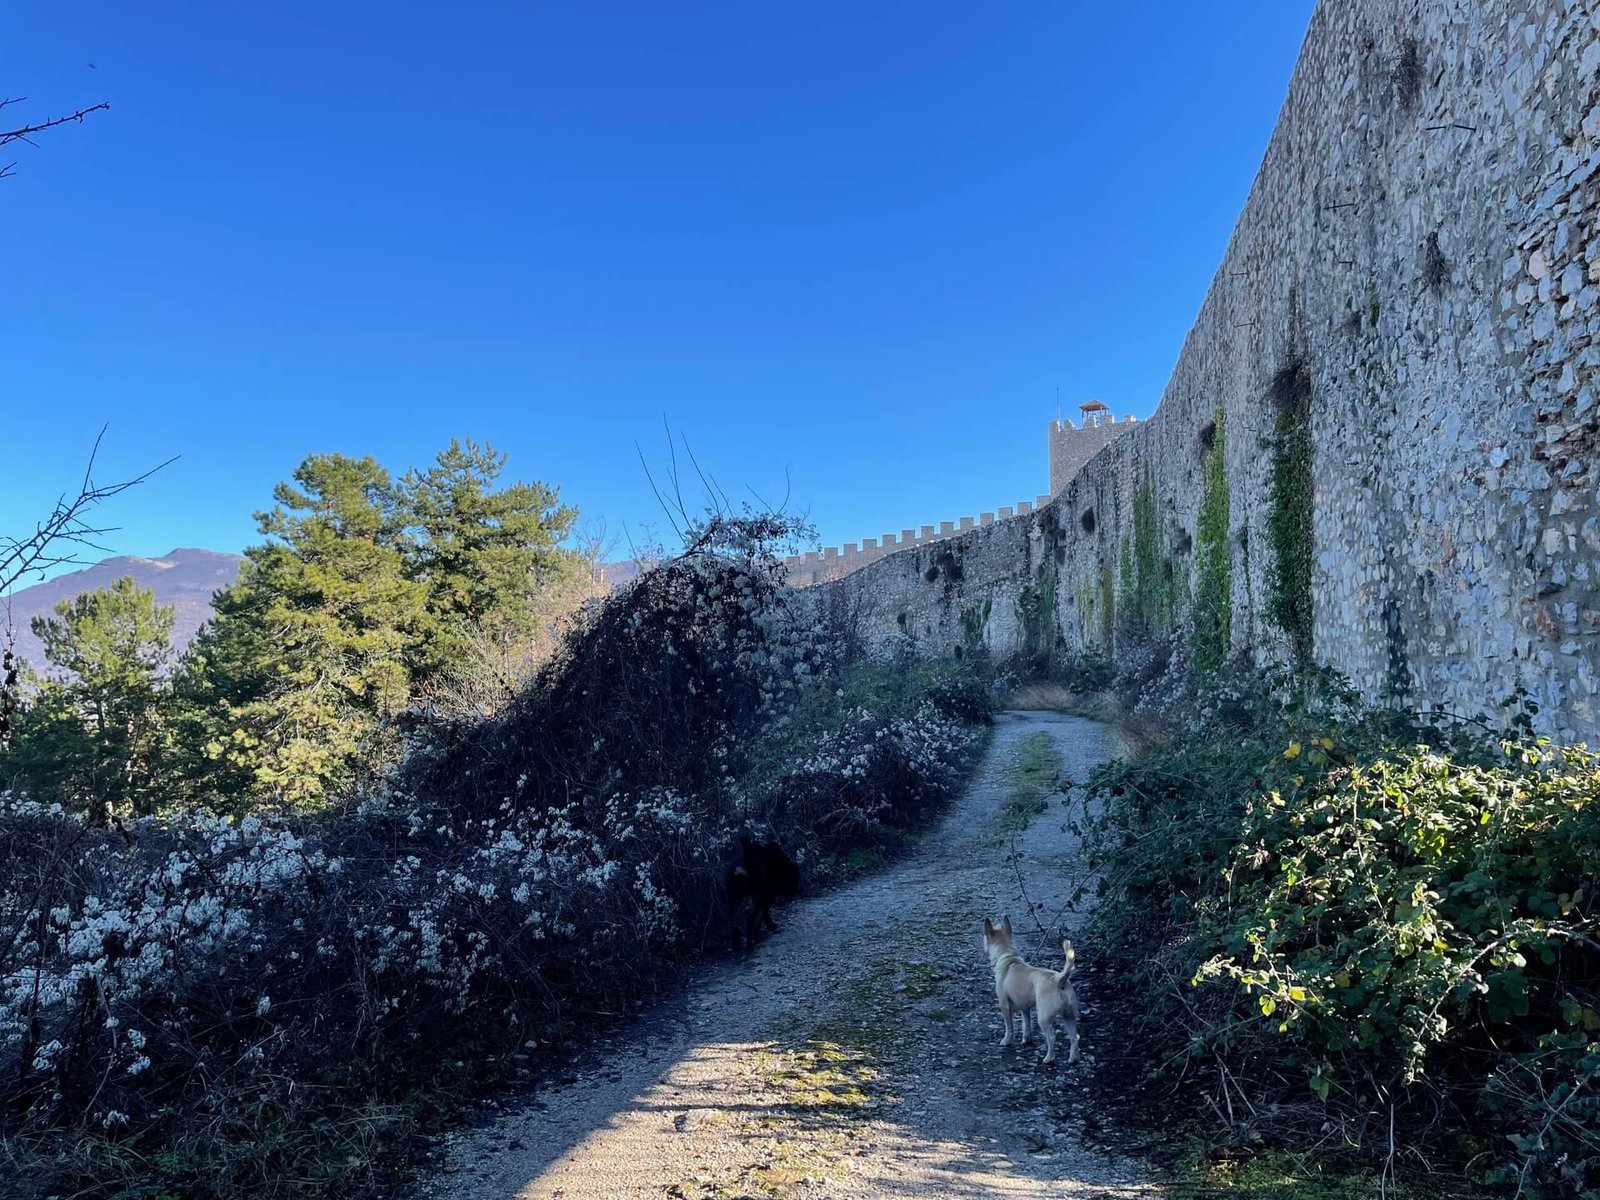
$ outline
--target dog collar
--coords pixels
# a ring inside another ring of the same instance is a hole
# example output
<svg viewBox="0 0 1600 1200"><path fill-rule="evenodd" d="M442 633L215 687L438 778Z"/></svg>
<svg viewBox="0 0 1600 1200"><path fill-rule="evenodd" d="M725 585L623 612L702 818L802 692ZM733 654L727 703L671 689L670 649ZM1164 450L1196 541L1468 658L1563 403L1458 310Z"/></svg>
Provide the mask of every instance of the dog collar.
<svg viewBox="0 0 1600 1200"><path fill-rule="evenodd" d="M1003 974L1010 965L1014 965L1023 961L1019 953L1015 951L1007 951L997 958L994 965L994 969L997 974Z"/></svg>

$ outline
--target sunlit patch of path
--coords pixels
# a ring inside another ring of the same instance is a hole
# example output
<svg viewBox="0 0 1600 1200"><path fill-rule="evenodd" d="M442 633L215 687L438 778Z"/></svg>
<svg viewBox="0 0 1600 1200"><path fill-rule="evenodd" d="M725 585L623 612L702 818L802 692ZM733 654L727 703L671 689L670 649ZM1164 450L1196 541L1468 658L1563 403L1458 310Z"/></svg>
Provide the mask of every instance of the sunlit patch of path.
<svg viewBox="0 0 1600 1200"><path fill-rule="evenodd" d="M441 1168L422 1182L418 1194L443 1200L623 1200L634 1197L727 1200L748 1197L1096 1198L1150 1193L1133 1164L1087 1146L1078 1101L1099 1028L1091 1003L1086 1015L1083 1065L1042 1067L1034 1047L1003 1051L978 930L984 914L1012 913L1026 954L1039 963L1060 955L1056 925L1075 923L1066 901L1082 877L1077 844L1056 799L1023 832L1000 826L1018 741L1037 730L1050 734L1062 754L1064 778L1076 780L1122 747L1113 729L1084 719L1032 712L1002 714L982 767L938 828L890 869L780 913L784 927L746 961L709 964L682 997L651 1011L593 1049L592 1066L536 1092L513 1110L448 1143ZM1030 903L1050 937L1025 919Z"/></svg>

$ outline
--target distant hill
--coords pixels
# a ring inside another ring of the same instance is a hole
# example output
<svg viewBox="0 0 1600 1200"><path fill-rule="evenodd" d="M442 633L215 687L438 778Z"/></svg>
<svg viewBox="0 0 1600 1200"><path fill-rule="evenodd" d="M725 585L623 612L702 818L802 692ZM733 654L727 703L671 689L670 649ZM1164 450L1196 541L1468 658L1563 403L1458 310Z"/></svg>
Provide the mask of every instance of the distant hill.
<svg viewBox="0 0 1600 1200"><path fill-rule="evenodd" d="M41 645L30 629L32 617L51 614L59 601L108 586L125 576L153 592L157 603L175 605L173 643L175 651L182 651L212 614L210 599L215 592L235 582L242 556L199 549L176 549L158 559L121 555L17 591L8 598L0 594L0 636L9 625L15 629L17 654L37 669L45 667ZM637 577L641 568L632 560L598 564L606 588L618 588Z"/></svg>
<svg viewBox="0 0 1600 1200"><path fill-rule="evenodd" d="M174 605L173 645L181 651L213 613L210 602L214 592L235 582L242 556L199 549L176 549L161 558L118 556L15 592L8 598L0 595L0 633L8 623L15 629L17 653L38 670L44 667L42 646L29 627L34 616L51 614L59 601L109 586L124 576L153 591L157 603Z"/></svg>
<svg viewBox="0 0 1600 1200"><path fill-rule="evenodd" d="M597 564L600 578L608 590L621 587L637 578L642 571L637 561L629 559Z"/></svg>

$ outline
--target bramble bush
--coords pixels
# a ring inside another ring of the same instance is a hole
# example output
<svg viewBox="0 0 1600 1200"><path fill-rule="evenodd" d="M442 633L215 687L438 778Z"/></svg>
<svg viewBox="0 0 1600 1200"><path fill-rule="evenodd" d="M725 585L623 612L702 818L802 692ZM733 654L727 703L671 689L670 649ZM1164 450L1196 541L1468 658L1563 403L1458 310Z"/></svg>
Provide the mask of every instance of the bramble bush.
<svg viewBox="0 0 1600 1200"><path fill-rule="evenodd" d="M768 542L783 529L744 521L714 523L682 554L591 609L517 704L489 722L415 714L406 734L413 752L383 785L311 813L240 817L178 810L97 829L79 816L11 794L0 805L0 1177L18 1194L132 1198L312 1195L380 1187L383 1161L463 1094L548 1063L573 1027L634 1012L682 961L725 942L718 897L725 858L741 831L774 836L792 848L811 877L832 875L850 852L889 847L949 793L976 741L983 685L962 673L840 661L826 623L783 580Z"/></svg>
<svg viewBox="0 0 1600 1200"><path fill-rule="evenodd" d="M1284 677L1250 695L1238 688L1183 737L1138 761L1113 765L1097 776L1088 827L1102 893L1094 934L1130 1016L1132 1038L1153 1082L1201 1088L1211 1107L1253 1135L1393 1157L1401 1148L1419 1163L1449 1154L1480 1179L1548 1195L1586 1194L1600 1186L1600 760L1586 750L1381 712L1366 711L1334 681Z"/></svg>

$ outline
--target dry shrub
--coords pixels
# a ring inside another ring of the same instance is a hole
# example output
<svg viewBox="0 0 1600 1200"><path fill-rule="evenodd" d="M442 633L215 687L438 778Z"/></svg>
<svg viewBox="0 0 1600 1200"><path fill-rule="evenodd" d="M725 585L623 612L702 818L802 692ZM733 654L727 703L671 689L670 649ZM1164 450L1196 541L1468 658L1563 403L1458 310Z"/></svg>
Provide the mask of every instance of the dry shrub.
<svg viewBox="0 0 1600 1200"><path fill-rule="evenodd" d="M965 678L836 662L828 623L784 587L767 526L723 527L588 612L517 701L486 722L440 715L409 731L416 751L389 785L310 817L236 819L181 811L108 832L14 796L0 804L0 1154L24 1195L122 1196L315 1194L373 1187L415 1125L490 1081L540 1066L576 1023L630 1013L684 960L726 940L719 895L726 855L740 831L769 833L793 848L812 878L828 874L836 857L891 845L948 794L977 739L969 720L981 689Z"/></svg>

